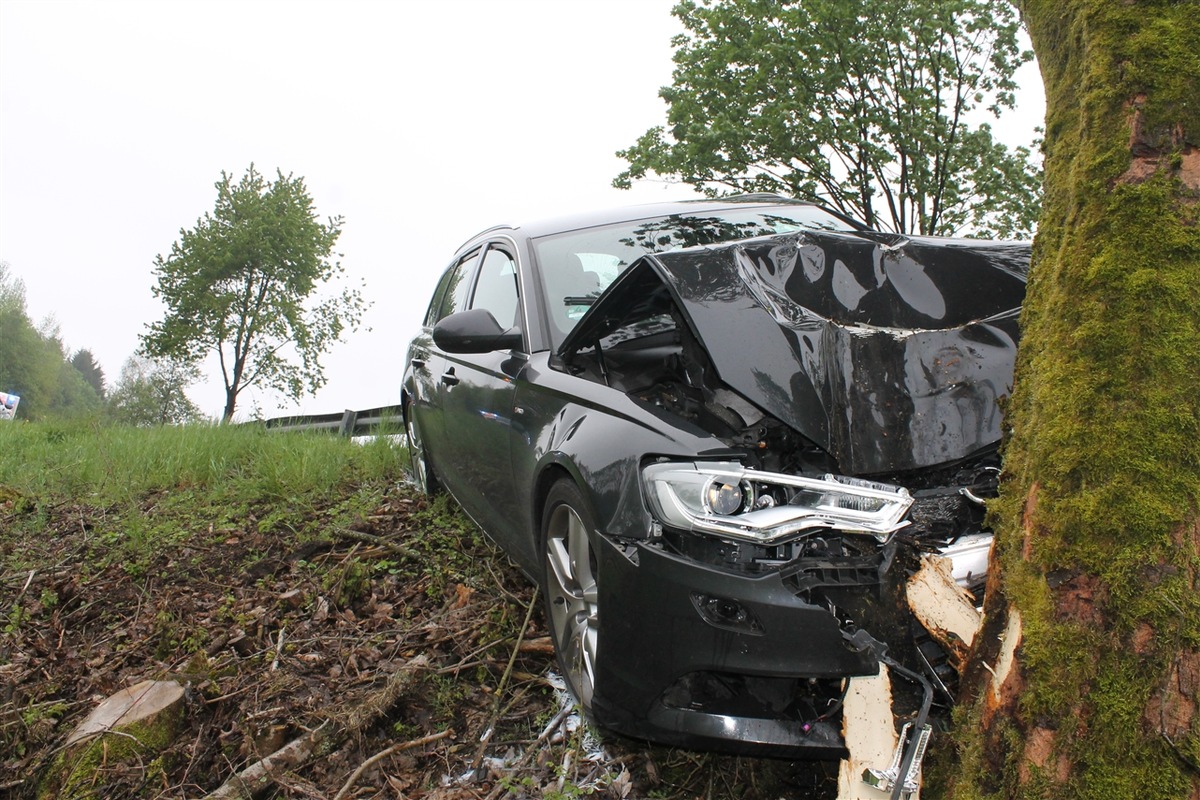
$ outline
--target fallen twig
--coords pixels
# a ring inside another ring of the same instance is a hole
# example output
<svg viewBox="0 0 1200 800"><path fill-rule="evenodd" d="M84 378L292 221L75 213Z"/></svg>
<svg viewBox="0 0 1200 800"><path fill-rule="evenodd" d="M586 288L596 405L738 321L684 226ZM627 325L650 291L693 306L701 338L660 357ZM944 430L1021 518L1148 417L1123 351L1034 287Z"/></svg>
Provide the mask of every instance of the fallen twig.
<svg viewBox="0 0 1200 800"><path fill-rule="evenodd" d="M447 737L453 734L452 728L441 732L405 742L395 744L383 750L364 761L349 777L335 796L333 800L341 800L354 785L362 774L372 766L388 756L398 752L427 744Z"/></svg>
<svg viewBox="0 0 1200 800"><path fill-rule="evenodd" d="M510 640L512 637L508 636L504 636L499 638L489 641L473 650L461 659L458 663L442 667L437 670L438 674L454 673L456 674L464 668L470 666L474 666L478 661L470 661L481 654Z"/></svg>
<svg viewBox="0 0 1200 800"><path fill-rule="evenodd" d="M329 725L328 720L320 726L302 737L293 741L266 757L244 769L224 782L218 789L205 796L204 800L239 800L252 797L274 782L276 773L293 769L309 760L314 754L330 737L326 730Z"/></svg>
<svg viewBox="0 0 1200 800"><path fill-rule="evenodd" d="M494 583L497 589L502 594L507 597L516 605L521 605L522 601L517 595L509 591L500 575L495 571L490 560L485 560L483 563Z"/></svg>
<svg viewBox="0 0 1200 800"><path fill-rule="evenodd" d="M373 544L381 547L407 559L419 560L420 556L409 548L391 541L383 537L347 528L337 528L332 531L336 536L364 543Z"/></svg>
<svg viewBox="0 0 1200 800"><path fill-rule="evenodd" d="M525 653L535 653L547 655L553 655L555 651L551 638L547 636L531 639L522 643L519 648L520 652Z"/></svg>
<svg viewBox="0 0 1200 800"><path fill-rule="evenodd" d="M271 785L282 772L295 769L321 753L329 752L341 742L365 729L389 709L406 692L418 671L428 667L428 659L419 655L390 676L386 684L381 689L341 718L326 719L320 726L232 776L213 792L205 796L202 800L242 800L253 796Z"/></svg>
<svg viewBox="0 0 1200 800"><path fill-rule="evenodd" d="M22 588L18 594L14 602L14 606L22 600L33 580L37 571L36 569L31 569L27 578Z"/></svg>
<svg viewBox="0 0 1200 800"><path fill-rule="evenodd" d="M285 632L286 626L281 626L278 632L275 651L275 655L269 670L274 671L278 669L279 663L282 656L284 642L285 640Z"/></svg>
<svg viewBox="0 0 1200 800"><path fill-rule="evenodd" d="M565 749L561 765L558 770L558 777L556 786L557 792L562 792L568 774L572 766L573 759L572 758L574 751L569 747Z"/></svg>

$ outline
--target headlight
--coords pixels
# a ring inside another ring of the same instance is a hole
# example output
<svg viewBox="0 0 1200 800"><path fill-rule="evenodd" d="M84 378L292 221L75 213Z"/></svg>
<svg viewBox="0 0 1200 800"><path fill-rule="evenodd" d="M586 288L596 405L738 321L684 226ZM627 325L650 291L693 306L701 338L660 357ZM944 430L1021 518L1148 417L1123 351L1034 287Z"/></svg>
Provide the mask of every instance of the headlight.
<svg viewBox="0 0 1200 800"><path fill-rule="evenodd" d="M733 462L655 463L643 468L642 475L651 510L663 524L680 529L769 544L818 528L868 533L882 540L909 523L901 520L913 501L906 488L829 474L820 479L751 470Z"/></svg>

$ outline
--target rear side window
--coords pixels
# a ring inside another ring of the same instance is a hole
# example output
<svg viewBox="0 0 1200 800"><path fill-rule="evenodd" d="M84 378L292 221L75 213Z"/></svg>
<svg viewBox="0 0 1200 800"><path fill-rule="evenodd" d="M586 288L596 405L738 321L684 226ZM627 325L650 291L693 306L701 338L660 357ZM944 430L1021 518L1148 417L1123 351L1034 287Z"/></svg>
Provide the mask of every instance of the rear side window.
<svg viewBox="0 0 1200 800"><path fill-rule="evenodd" d="M447 315L467 309L467 299L470 293L471 279L480 255L479 250L465 256L449 268L440 281L426 316L425 324L430 327Z"/></svg>

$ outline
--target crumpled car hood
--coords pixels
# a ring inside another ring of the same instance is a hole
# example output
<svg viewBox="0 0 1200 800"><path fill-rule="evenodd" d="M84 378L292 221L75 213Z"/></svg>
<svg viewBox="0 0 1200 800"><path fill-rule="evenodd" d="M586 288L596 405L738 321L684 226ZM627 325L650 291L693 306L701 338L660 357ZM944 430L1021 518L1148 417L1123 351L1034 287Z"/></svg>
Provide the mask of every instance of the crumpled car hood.
<svg viewBox="0 0 1200 800"><path fill-rule="evenodd" d="M644 297L649 285L665 283L723 382L833 455L843 473L864 475L904 471L957 460L1001 439L1000 398L1010 394L1030 250L1028 243L944 239L875 233L839 233L814 231L644 256L624 271L580 321L559 352L567 353L603 338Z"/></svg>

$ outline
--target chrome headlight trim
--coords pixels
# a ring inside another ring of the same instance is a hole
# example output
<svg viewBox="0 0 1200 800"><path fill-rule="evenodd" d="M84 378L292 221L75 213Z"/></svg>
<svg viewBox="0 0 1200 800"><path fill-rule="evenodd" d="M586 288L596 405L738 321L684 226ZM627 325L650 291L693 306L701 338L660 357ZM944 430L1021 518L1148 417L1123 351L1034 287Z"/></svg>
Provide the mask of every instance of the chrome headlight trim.
<svg viewBox="0 0 1200 800"><path fill-rule="evenodd" d="M658 462L642 467L644 492L654 517L669 527L762 544L774 544L818 528L872 534L884 542L896 531L909 523L903 519L913 501L906 488L830 474L814 478L748 469L737 462ZM714 482L737 488L747 500L732 514L719 514L712 510L709 491ZM773 492L789 495L788 502L775 504L755 503L753 499Z"/></svg>

